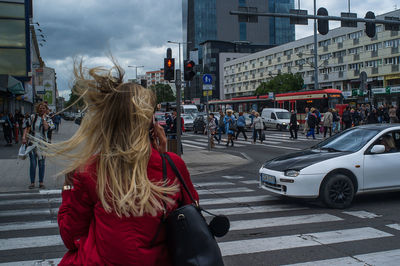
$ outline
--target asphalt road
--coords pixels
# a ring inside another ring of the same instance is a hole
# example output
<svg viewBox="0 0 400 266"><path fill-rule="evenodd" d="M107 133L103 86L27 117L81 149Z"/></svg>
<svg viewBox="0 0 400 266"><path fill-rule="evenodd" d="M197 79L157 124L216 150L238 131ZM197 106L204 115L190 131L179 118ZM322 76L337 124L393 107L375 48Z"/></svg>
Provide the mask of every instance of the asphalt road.
<svg viewBox="0 0 400 266"><path fill-rule="evenodd" d="M227 147L223 144L217 145L216 150L239 156L246 160L247 164L205 174L196 174L192 178L200 197L201 206L209 211L227 215L231 222L231 230L226 236L217 239L224 257L225 264L230 266L255 265L288 265L292 264L309 265L397 265L400 258L400 197L399 192L357 196L352 206L345 210L329 209L316 200L301 200L275 196L257 187L258 170L263 162L271 158L309 147L321 140L307 140L299 133L299 140L290 140L288 132L266 131L266 141L262 144L252 144L243 140L236 141L234 147ZM59 191L48 190L37 193L0 193L0 265L32 265L40 260L44 266L58 262L66 250L58 234L56 219L58 208L61 201ZM207 150L207 136L187 133L183 137L183 151ZM14 264L1 264L14 261Z"/></svg>

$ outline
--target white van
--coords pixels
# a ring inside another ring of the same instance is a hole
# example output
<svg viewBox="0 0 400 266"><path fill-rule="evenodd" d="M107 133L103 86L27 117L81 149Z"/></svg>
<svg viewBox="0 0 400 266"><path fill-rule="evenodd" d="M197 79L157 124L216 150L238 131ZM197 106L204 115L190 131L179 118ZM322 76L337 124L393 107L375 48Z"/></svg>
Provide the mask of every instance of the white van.
<svg viewBox="0 0 400 266"><path fill-rule="evenodd" d="M264 129L268 128L266 127L275 128L281 130L287 129L288 126L290 122L290 118L291 114L288 110L284 109L274 108L264 108L262 111L261 117L262 117L264 124Z"/></svg>
<svg viewBox="0 0 400 266"><path fill-rule="evenodd" d="M197 106L195 105L182 105L181 108L181 113L186 114L192 115L193 118L195 118L199 112Z"/></svg>

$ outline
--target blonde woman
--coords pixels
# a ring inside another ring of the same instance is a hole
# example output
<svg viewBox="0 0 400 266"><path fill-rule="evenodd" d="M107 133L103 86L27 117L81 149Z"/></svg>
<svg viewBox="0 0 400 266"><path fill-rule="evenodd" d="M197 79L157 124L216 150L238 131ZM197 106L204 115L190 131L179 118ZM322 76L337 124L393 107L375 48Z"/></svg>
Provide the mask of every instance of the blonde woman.
<svg viewBox="0 0 400 266"><path fill-rule="evenodd" d="M123 83L123 72L118 66L111 72L98 68L90 69L87 74L80 65L75 71L76 83L80 90L87 105L87 111L78 130L72 138L64 142L53 144L41 143L49 155L59 155L67 158L72 162L65 171L72 174L67 174L62 194L62 202L58 215L58 222L61 236L68 250L59 265L172 265L167 249L165 228L162 223L162 218L178 206L178 202L186 204L191 202L186 193L182 193L171 167L167 164L167 180L163 182L163 166L160 154L166 150L166 138L163 128L154 121L153 116L157 100L153 92L133 83ZM173 153L168 153L185 180L194 198L199 199L191 181L190 176L183 160Z"/></svg>

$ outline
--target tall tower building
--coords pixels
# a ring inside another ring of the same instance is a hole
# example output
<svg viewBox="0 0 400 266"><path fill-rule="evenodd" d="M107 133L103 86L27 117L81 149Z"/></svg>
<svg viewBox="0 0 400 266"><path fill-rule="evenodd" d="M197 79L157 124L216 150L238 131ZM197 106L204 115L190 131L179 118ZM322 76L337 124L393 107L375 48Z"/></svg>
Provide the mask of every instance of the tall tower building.
<svg viewBox="0 0 400 266"><path fill-rule="evenodd" d="M220 52L231 52L236 53L238 49L214 49L216 54L212 59L209 54L205 55L205 51L202 45L208 41L222 41L234 44L249 45L254 46L249 51L255 52L254 47L273 46L293 41L295 40L295 27L289 23L289 18L258 17L258 23L238 22L238 16L229 14L230 11L237 10L241 7L250 7L258 12L289 13L289 10L294 8L294 0L182 0L182 20L183 40L188 43L184 46L183 55L185 59L189 58L193 60L197 63L196 72L203 73L205 65L210 64L206 61L218 61L216 58ZM190 99L194 97L201 97L201 77L196 77L186 88L184 94L186 99ZM213 93L213 98L218 96ZM242 47L240 50L246 49L246 47ZM209 74L219 74L210 72ZM211 58L202 58L207 56Z"/></svg>
<svg viewBox="0 0 400 266"><path fill-rule="evenodd" d="M229 14L229 11L236 10L240 7L255 7L258 12L289 13L290 9L294 8L294 0L182 0L182 10L183 40L189 43L184 52L184 58L188 58L191 51L198 49L199 53L199 59L202 60L202 53L200 43L210 40L226 41L230 42L245 41L255 45L277 45L293 41L295 40L295 29L294 25L290 25L288 18L280 18L258 17L258 23L252 23L238 22L238 17Z"/></svg>

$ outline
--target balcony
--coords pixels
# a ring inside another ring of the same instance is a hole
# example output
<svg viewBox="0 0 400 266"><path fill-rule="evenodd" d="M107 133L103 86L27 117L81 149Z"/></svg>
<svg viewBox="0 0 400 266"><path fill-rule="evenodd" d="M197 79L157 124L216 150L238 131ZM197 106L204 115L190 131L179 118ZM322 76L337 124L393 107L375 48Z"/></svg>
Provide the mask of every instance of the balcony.
<svg viewBox="0 0 400 266"><path fill-rule="evenodd" d="M281 58L279 56L277 59L277 62L281 62Z"/></svg>
<svg viewBox="0 0 400 266"><path fill-rule="evenodd" d="M299 65L299 70L303 70L303 65Z"/></svg>
<svg viewBox="0 0 400 266"><path fill-rule="evenodd" d="M371 73L374 74L378 74L378 68L377 67L373 67Z"/></svg>
<svg viewBox="0 0 400 266"><path fill-rule="evenodd" d="M391 50L391 54L395 54L399 53L399 48L397 47L392 47Z"/></svg>
<svg viewBox="0 0 400 266"><path fill-rule="evenodd" d="M337 49L339 49L343 48L343 43L338 43L337 45Z"/></svg>
<svg viewBox="0 0 400 266"><path fill-rule="evenodd" d="M392 65L392 70L390 71L395 72L399 72L399 65Z"/></svg>
<svg viewBox="0 0 400 266"><path fill-rule="evenodd" d="M327 52L328 50L328 46L324 46L323 48L323 52Z"/></svg>
<svg viewBox="0 0 400 266"><path fill-rule="evenodd" d="M353 39L353 45L358 45L359 43L359 39L357 38L358 39Z"/></svg>
<svg viewBox="0 0 400 266"><path fill-rule="evenodd" d="M354 76L359 76L360 74L360 70L354 70Z"/></svg>
<svg viewBox="0 0 400 266"><path fill-rule="evenodd" d="M324 74L323 78L325 79L323 80L328 80L329 79L329 75L328 74Z"/></svg>
<svg viewBox="0 0 400 266"><path fill-rule="evenodd" d="M391 31L391 37L398 36L398 31Z"/></svg>
<svg viewBox="0 0 400 266"><path fill-rule="evenodd" d="M270 64L271 66L272 61L270 58L268 61L269 66Z"/></svg>
<svg viewBox="0 0 400 266"><path fill-rule="evenodd" d="M339 71L338 76L339 78L343 78L344 74L343 71Z"/></svg>
<svg viewBox="0 0 400 266"><path fill-rule="evenodd" d="M291 55L287 55L287 60L291 60Z"/></svg>
<svg viewBox="0 0 400 266"><path fill-rule="evenodd" d="M353 57L353 61L356 61L360 60L360 55L359 54L355 54Z"/></svg>
<svg viewBox="0 0 400 266"><path fill-rule="evenodd" d="M374 57L378 57L378 51L372 51L371 53L371 57L374 58Z"/></svg>
<svg viewBox="0 0 400 266"><path fill-rule="evenodd" d="M338 60L339 65L341 63L343 63L343 57L339 57Z"/></svg>

